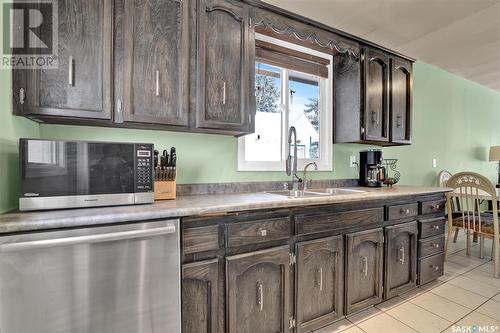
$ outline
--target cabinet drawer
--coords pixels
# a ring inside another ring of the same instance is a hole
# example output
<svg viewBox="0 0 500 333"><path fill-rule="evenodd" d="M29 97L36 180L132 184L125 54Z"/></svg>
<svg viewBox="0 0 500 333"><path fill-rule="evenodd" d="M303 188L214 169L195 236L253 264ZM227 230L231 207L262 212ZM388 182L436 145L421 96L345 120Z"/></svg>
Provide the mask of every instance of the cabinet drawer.
<svg viewBox="0 0 500 333"><path fill-rule="evenodd" d="M309 215L296 215L296 230L298 234L306 234L345 229L355 227L380 227L384 219L384 210L382 207L376 208L362 210L323 214Z"/></svg>
<svg viewBox="0 0 500 333"><path fill-rule="evenodd" d="M421 258L426 257L432 255L438 254L444 251L445 243L445 237L446 236L442 235L437 237L427 238L419 241L419 246L418 251L420 259Z"/></svg>
<svg viewBox="0 0 500 333"><path fill-rule="evenodd" d="M226 245L229 247L235 247L272 241L284 239L288 239L290 236L290 222L288 217L286 218L280 218L247 222L243 222L226 225L227 237Z"/></svg>
<svg viewBox="0 0 500 333"><path fill-rule="evenodd" d="M419 269L419 285L421 285L436 279L443 275L444 269L444 253L436 255L423 259L419 259L418 263Z"/></svg>
<svg viewBox="0 0 500 333"><path fill-rule="evenodd" d="M419 230L420 238L425 238L438 235L443 235L444 233L445 223L445 219L443 218L434 218L436 219L431 219L423 220L419 221Z"/></svg>
<svg viewBox="0 0 500 333"><path fill-rule="evenodd" d="M440 213L444 214L445 210L445 201L443 200L435 200L433 201L429 201L421 202L421 214L424 215L429 214Z"/></svg>
<svg viewBox="0 0 500 333"><path fill-rule="evenodd" d="M200 252L216 250L219 248L219 229L217 225L212 226L192 228L185 229L183 232L183 250L184 254L187 254Z"/></svg>
<svg viewBox="0 0 500 333"><path fill-rule="evenodd" d="M388 207L388 220L394 220L406 218L416 216L418 215L418 205L419 204L415 203L413 204L397 205Z"/></svg>

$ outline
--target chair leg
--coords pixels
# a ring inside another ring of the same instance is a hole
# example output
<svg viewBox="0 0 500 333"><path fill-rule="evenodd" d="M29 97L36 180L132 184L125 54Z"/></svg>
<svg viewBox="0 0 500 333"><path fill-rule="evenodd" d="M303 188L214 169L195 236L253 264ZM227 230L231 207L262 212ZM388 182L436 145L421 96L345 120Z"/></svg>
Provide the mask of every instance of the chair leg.
<svg viewBox="0 0 500 333"><path fill-rule="evenodd" d="M448 253L448 250L451 237L452 237L453 229L452 227L448 227L448 234L446 238L445 251L445 258ZM458 230L457 228L456 230Z"/></svg>
<svg viewBox="0 0 500 333"><path fill-rule="evenodd" d="M481 233L479 236L480 248L480 253L479 255L480 259L484 259L484 248L485 238L484 234Z"/></svg>
<svg viewBox="0 0 500 333"><path fill-rule="evenodd" d="M468 228L466 231L466 255L470 255L471 253L471 232Z"/></svg>
<svg viewBox="0 0 500 333"><path fill-rule="evenodd" d="M456 243L457 241L458 236L459 232L459 228L456 228L455 231L453 238L453 243Z"/></svg>
<svg viewBox="0 0 500 333"><path fill-rule="evenodd" d="M496 278L500 278L500 242L499 237L497 234L493 239L493 245L492 247L494 252L492 257L494 261L494 277Z"/></svg>

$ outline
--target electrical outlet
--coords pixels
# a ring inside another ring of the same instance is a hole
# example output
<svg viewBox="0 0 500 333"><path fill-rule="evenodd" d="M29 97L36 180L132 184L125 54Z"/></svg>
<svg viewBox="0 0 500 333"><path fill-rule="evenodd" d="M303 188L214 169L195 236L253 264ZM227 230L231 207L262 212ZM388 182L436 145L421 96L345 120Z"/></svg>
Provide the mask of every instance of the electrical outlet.
<svg viewBox="0 0 500 333"><path fill-rule="evenodd" d="M435 168L437 167L437 160L438 159L434 158L432 160L432 167Z"/></svg>
<svg viewBox="0 0 500 333"><path fill-rule="evenodd" d="M350 157L350 161L349 163L351 164L349 164L351 168L353 168L357 167L356 155L355 157L355 155L351 155Z"/></svg>

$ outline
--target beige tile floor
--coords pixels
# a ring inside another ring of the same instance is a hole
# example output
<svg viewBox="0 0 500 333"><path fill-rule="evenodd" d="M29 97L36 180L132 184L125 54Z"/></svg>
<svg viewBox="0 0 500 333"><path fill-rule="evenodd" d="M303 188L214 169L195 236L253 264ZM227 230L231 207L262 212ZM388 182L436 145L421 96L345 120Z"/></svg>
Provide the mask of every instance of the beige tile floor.
<svg viewBox="0 0 500 333"><path fill-rule="evenodd" d="M461 234L457 242L451 244L445 265L445 274L437 280L413 290L393 299L343 319L333 324L316 331L315 333L333 333L337 332L350 333L383 333L416 332L428 333L439 332L489 332L500 332L500 279L493 279L493 265L490 257L491 249L491 241L486 240L485 259L479 259L479 245L474 244L471 255L467 256L465 252L465 236Z"/></svg>

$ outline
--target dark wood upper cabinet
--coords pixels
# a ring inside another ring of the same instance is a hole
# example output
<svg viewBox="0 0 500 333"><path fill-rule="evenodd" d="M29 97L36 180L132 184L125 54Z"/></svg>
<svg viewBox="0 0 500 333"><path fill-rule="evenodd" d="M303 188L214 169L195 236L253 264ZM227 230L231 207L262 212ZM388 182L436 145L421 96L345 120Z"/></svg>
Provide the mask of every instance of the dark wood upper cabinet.
<svg viewBox="0 0 500 333"><path fill-rule="evenodd" d="M196 73L197 90L196 103L196 128L214 129L243 134L253 132L254 128L255 102L254 86L255 76L255 34L251 19L253 11L252 7L238 1L220 0L199 0L197 11L198 36L197 40L196 59L197 66Z"/></svg>
<svg viewBox="0 0 500 333"><path fill-rule="evenodd" d="M412 88L413 75L412 61L398 57L384 51L365 46L362 52L360 61L356 62L349 55L339 54L334 57L334 74L335 88L334 92L335 120L335 129L334 134L336 143L350 142L376 144L385 146L392 145L411 144Z"/></svg>
<svg viewBox="0 0 500 333"><path fill-rule="evenodd" d="M112 80L113 0L58 0L58 52L57 57L58 69L13 70L15 114L33 117L40 116L60 116L76 118L110 119L112 114L112 97L111 90Z"/></svg>
<svg viewBox="0 0 500 333"><path fill-rule="evenodd" d="M123 37L124 59L124 72L123 79L124 91L122 113L116 112L115 122L132 122L184 126L188 126L188 74L189 68L188 1L170 0L125 0L124 11L124 33Z"/></svg>
<svg viewBox="0 0 500 333"><path fill-rule="evenodd" d="M385 265L386 269L385 273L384 286L385 298L391 298L415 287L416 286L417 270L416 264L417 262L417 236L418 230L417 221L386 227L385 256Z"/></svg>
<svg viewBox="0 0 500 333"><path fill-rule="evenodd" d="M381 228L372 230L363 231L347 235L346 256L346 314L353 313L367 307L381 302L383 298L382 292L383 282L383 232Z"/></svg>
<svg viewBox="0 0 500 333"><path fill-rule="evenodd" d="M296 266L296 318L297 332L308 332L317 329L330 323L343 315L343 294L344 290L343 265L344 258L343 253L343 236L336 236L298 243L296 246L297 261Z"/></svg>
<svg viewBox="0 0 500 333"><path fill-rule="evenodd" d="M182 333L214 333L218 332L219 305L219 278L218 271L219 263L218 259L204 261L182 265Z"/></svg>
<svg viewBox="0 0 500 333"><path fill-rule="evenodd" d="M392 143L411 144L411 127L412 105L412 95L413 75L411 62L400 58L391 58L391 69L390 73L391 77L390 102L390 108L391 112L390 121L390 133Z"/></svg>
<svg viewBox="0 0 500 333"><path fill-rule="evenodd" d="M364 139L368 141L385 142L389 141L388 129L389 109L389 56L381 51L366 48L363 57L363 62L365 89L363 117L364 128L362 128L361 133L364 134Z"/></svg>
<svg viewBox="0 0 500 333"><path fill-rule="evenodd" d="M290 294L290 280L289 247L283 246L266 250L226 257L227 309L228 333L253 333L258 332L267 333L290 332L290 308L289 304Z"/></svg>

